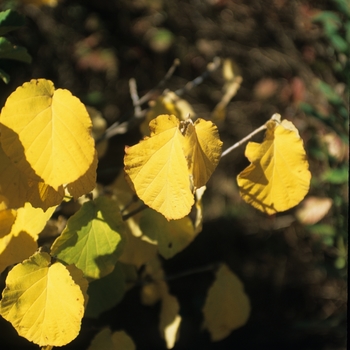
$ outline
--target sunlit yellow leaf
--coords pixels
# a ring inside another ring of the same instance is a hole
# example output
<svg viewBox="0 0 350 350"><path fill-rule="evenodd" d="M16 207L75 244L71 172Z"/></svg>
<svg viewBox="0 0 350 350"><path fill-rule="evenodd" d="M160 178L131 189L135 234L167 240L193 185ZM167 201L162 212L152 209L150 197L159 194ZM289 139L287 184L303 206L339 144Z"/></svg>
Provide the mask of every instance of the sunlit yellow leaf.
<svg viewBox="0 0 350 350"><path fill-rule="evenodd" d="M220 341L226 337L234 330L246 324L250 313L250 301L243 289L243 284L236 275L232 273L226 265L222 265L216 274L216 279L210 288L203 308L204 322L204 327L209 331L212 341Z"/></svg>
<svg viewBox="0 0 350 350"><path fill-rule="evenodd" d="M109 328L105 328L96 335L92 341L90 346L89 346L88 350L136 350L136 346L130 336L124 331L119 331L112 333Z"/></svg>
<svg viewBox="0 0 350 350"><path fill-rule="evenodd" d="M246 150L246 155L251 164L237 176L237 180L242 198L248 203L252 205L256 208L268 214L272 214L290 209L299 203L305 196L309 189L311 175L308 169L308 163L302 140L293 124L287 121L282 121L282 123L271 122L268 126L264 141L260 144L252 142L248 143Z"/></svg>
<svg viewBox="0 0 350 350"><path fill-rule="evenodd" d="M169 220L181 219L189 213L194 202L193 193L196 187L201 187L209 178L220 158L222 144L218 136L216 127L210 122L198 119L194 125L189 121L180 122L174 115L161 115L150 122L151 134L135 146L126 148L126 154L124 160L126 173L140 199L148 206L164 215Z"/></svg>
<svg viewBox="0 0 350 350"><path fill-rule="evenodd" d="M187 247L195 238L198 232L195 232L194 226L189 217L185 217L177 220L167 221L164 216L150 209L146 209L143 214L140 220L140 226L143 233L151 241L158 245L159 252L164 258L169 259Z"/></svg>
<svg viewBox="0 0 350 350"><path fill-rule="evenodd" d="M58 262L51 265L51 259L49 255L45 253L35 253L31 258L16 266L9 272L6 281L6 285L0 305L0 312L3 317L10 322L17 331L19 335L41 346L63 346L70 342L77 336L79 332L84 311L84 297L82 292L80 286L75 283L66 267L62 264Z"/></svg>
<svg viewBox="0 0 350 350"><path fill-rule="evenodd" d="M0 144L0 162L1 166L0 171L0 196L6 203L6 208L16 208L23 207L25 202L30 202L35 207L39 207L45 210L61 203L64 195L64 191L62 186L56 191L50 186L38 181L30 179L13 164L3 151Z"/></svg>
<svg viewBox="0 0 350 350"><path fill-rule="evenodd" d="M94 141L91 135L92 123L84 105L67 90L60 89L55 90L52 82L44 79L38 79L24 84L9 96L1 113L0 126L2 148L10 159L21 171L34 180L41 181L57 190L61 185L73 182L86 173L93 161L95 151L94 146Z"/></svg>
<svg viewBox="0 0 350 350"><path fill-rule="evenodd" d="M10 226L10 218L6 220L8 225L5 226L5 222L1 222L1 218L3 211L0 214L0 227L4 229L9 230L7 234L3 236L0 236L0 273L8 266L22 261L30 256L36 251L38 235L43 229L45 227L46 223L53 213L55 209L55 207L49 209L45 212L39 208L33 208L29 203L25 203L25 206L16 210L7 210L8 212L13 213L14 219Z"/></svg>
<svg viewBox="0 0 350 350"><path fill-rule="evenodd" d="M186 100L182 99L173 92L168 90L164 95L160 96L154 101L150 102L150 108L147 114L145 119L140 127L142 135L149 136L149 125L150 121L160 115L164 114L168 114L176 116L179 120L183 120L187 119L190 114L191 118L195 117L195 114L190 104Z"/></svg>
<svg viewBox="0 0 350 350"><path fill-rule="evenodd" d="M25 203L24 207L17 209L17 217L15 222L12 228L12 234L16 235L23 231L29 234L36 240L37 240L39 234L44 228L47 222L55 211L56 207L52 207L45 211L40 208L36 208L32 207L30 203Z"/></svg>
<svg viewBox="0 0 350 350"><path fill-rule="evenodd" d="M125 170L133 184L137 194L148 206L160 212L168 219L178 219L183 217L188 214L194 202L194 198L190 188L190 180L188 175L187 164L183 151L184 137L179 129L180 121L174 116L167 116L163 115L150 122L151 137L143 140L134 146L125 149L126 153L124 160Z"/></svg>
<svg viewBox="0 0 350 350"><path fill-rule="evenodd" d="M200 188L206 184L216 167L220 159L222 146L222 142L220 141L218 131L216 127L212 122L199 119L193 124L190 121L186 126L184 151L188 164L189 174L193 183L194 189Z"/></svg>

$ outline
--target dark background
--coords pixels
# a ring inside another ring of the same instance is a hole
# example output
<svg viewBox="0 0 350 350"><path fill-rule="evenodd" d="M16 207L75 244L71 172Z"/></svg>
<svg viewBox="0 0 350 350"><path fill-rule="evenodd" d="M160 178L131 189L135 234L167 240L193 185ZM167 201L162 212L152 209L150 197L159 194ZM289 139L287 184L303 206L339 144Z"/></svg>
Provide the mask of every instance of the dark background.
<svg viewBox="0 0 350 350"><path fill-rule="evenodd" d="M304 142L309 158L313 179L309 195L331 198L335 204L320 223L335 230L325 233L317 226L306 227L295 219L295 209L269 217L248 206L239 197L235 177L249 163L244 156L244 146L223 158L208 185L204 200L204 229L191 245L172 259L164 262L171 293L180 300L182 320L179 340L173 349L309 349L338 350L346 348L347 262L343 252L347 250L347 180L327 177L329 171L343 169L348 159L347 129L349 68L347 51L343 49L338 37L345 38L350 32L350 9L346 1L231 0L98 0L70 1L66 0L51 8L22 5L15 1L5 1L0 4L2 10L11 5L26 17L26 26L8 36L14 42L25 47L33 58L31 65L10 61L1 64L12 78L8 86L1 82L0 107L16 87L33 78L51 79L57 88L68 89L85 103L100 110L109 125L118 120L127 120L133 113L128 83L130 78L135 78L140 96L155 88L177 57L181 63L165 87L173 90L180 89L189 81L201 75L214 57L232 58L244 82L228 107L226 119L219 127L225 149L258 127L277 112L297 125ZM242 280L252 305L249 322L221 342L211 343L208 332L201 330L202 318L201 310L208 289L214 278L213 271L191 274L186 277L171 279L174 274L191 271L215 262L226 262ZM142 306L139 296L140 290L137 286L129 291L117 307L101 315L98 320L84 320L80 334L66 349L86 349L94 335L104 326L109 326L114 330L125 329L140 349L166 349L158 331L159 303L153 307ZM211 112L222 96L223 77L219 70L210 74L204 82L183 95L191 104L198 117L209 119ZM98 180L103 186L112 182L121 170L124 145L136 143L141 136L137 128L110 139L108 153L99 161ZM0 349L33 349L37 347L18 337L10 325L1 318L0 323ZM313 16L331 10L341 21L332 32L327 22L313 21ZM329 134L334 135L332 154L324 136ZM332 91L318 87L320 80L328 85ZM262 134L253 139L260 142ZM340 242L346 243L341 251Z"/></svg>

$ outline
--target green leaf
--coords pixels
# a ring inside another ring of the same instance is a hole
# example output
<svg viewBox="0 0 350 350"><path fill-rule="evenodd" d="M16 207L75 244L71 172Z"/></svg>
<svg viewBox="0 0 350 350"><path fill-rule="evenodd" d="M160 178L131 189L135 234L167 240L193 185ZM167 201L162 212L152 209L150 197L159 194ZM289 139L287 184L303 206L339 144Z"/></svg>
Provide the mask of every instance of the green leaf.
<svg viewBox="0 0 350 350"><path fill-rule="evenodd" d="M89 298L88 304L85 313L85 317L96 318L103 312L111 308L119 303L122 299L126 291L127 285L126 280L126 276L124 270L124 265L118 262L117 263L113 271L113 272L102 278L98 280L94 281L89 284L88 292Z"/></svg>
<svg viewBox="0 0 350 350"><path fill-rule="evenodd" d="M26 63L31 63L32 59L25 48L12 44L10 41L3 37L0 37L0 59L10 59L20 61Z"/></svg>
<svg viewBox="0 0 350 350"><path fill-rule="evenodd" d="M330 103L337 104L342 104L342 100L340 96L336 93L332 87L326 83L322 81L319 81L317 85L317 87L320 91L327 99Z"/></svg>
<svg viewBox="0 0 350 350"><path fill-rule="evenodd" d="M0 35L3 35L11 31L15 30L19 28L25 24L25 18L15 11L9 9L0 13Z"/></svg>
<svg viewBox="0 0 350 350"><path fill-rule="evenodd" d="M10 79L10 77L6 72L1 69L0 70L0 77L6 84L9 83Z"/></svg>
<svg viewBox="0 0 350 350"><path fill-rule="evenodd" d="M310 225L309 229L311 233L316 234L322 236L334 236L336 232L334 227L330 225L326 224L316 224L311 226Z"/></svg>
<svg viewBox="0 0 350 350"><path fill-rule="evenodd" d="M87 202L68 220L66 228L53 244L51 254L69 264L73 264L82 270L87 278L91 280L102 278L112 272L118 259L122 252L124 233L125 227L120 212L119 208L115 201L105 197L100 197L92 201Z"/></svg>
<svg viewBox="0 0 350 350"><path fill-rule="evenodd" d="M329 38L334 48L338 51L343 53L347 53L349 51L349 47L348 43L340 36L335 34Z"/></svg>
<svg viewBox="0 0 350 350"><path fill-rule="evenodd" d="M336 32L341 25L341 21L338 15L335 13L331 11L322 11L313 16L313 21L316 22L321 22L324 27L325 33L329 36Z"/></svg>

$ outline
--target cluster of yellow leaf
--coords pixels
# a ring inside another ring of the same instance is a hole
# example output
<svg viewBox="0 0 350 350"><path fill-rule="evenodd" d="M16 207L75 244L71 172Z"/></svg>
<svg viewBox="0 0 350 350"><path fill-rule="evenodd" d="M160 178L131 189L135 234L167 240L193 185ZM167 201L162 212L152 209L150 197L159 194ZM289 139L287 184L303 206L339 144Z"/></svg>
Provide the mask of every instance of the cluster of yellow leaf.
<svg viewBox="0 0 350 350"><path fill-rule="evenodd" d="M91 122L84 105L67 90L55 90L52 82L44 79L38 79L24 84L9 96L1 112L0 119L0 196L1 224L4 228L0 240L0 272L7 266L18 262L30 256L37 248L37 236L44 227L57 205L61 203L66 191L76 198L92 190L95 186L97 159L95 152L93 139L90 134Z"/></svg>
<svg viewBox="0 0 350 350"><path fill-rule="evenodd" d="M151 133L150 137L146 137L139 143L131 147L126 147L124 161L126 174L138 196L146 205L159 212L169 220L181 219L189 213L194 202L194 191L206 184L217 165L220 159L222 144L216 127L212 122L199 119L194 123L190 119L181 122L175 115L161 115L151 121L149 125Z"/></svg>
<svg viewBox="0 0 350 350"><path fill-rule="evenodd" d="M245 201L261 211L270 215L279 212L287 210L299 204L308 192L310 184L311 176L306 154L303 146L303 142L299 135L298 131L292 123L286 120L280 121L280 117L278 114L278 118L270 120L267 124L267 130L264 141L260 144L252 142L248 143L245 153L251 164L237 176L237 180L241 196Z"/></svg>
<svg viewBox="0 0 350 350"><path fill-rule="evenodd" d="M76 198L91 191L95 187L96 179L97 158L91 131L91 121L84 105L67 90L55 89L51 81L39 79L24 84L9 96L1 112L0 121L0 273L8 266L29 258L13 268L8 275L0 306L0 314L11 323L21 336L42 346L62 346L72 341L78 335L87 299L86 291L88 284L81 270L73 266L66 266L58 262L51 264L51 257L45 253L36 253L38 235L43 229L57 206L67 193Z"/></svg>

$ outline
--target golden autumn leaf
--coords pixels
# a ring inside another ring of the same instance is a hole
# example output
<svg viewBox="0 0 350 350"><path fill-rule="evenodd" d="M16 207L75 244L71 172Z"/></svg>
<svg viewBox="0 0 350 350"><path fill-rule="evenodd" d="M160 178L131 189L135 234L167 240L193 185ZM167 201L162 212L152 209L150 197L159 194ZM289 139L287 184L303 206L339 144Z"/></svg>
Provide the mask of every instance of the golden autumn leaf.
<svg viewBox="0 0 350 350"><path fill-rule="evenodd" d="M210 288L203 308L204 322L204 327L209 331L212 341L219 341L225 338L234 330L246 324L250 314L250 302L248 296L244 293L243 285L239 278L224 264L223 264L217 272L216 275L216 279Z"/></svg>
<svg viewBox="0 0 350 350"><path fill-rule="evenodd" d="M245 201L261 211L271 215L272 214L290 209L299 203L305 196L308 192L311 178L311 174L308 169L308 163L302 140L299 135L297 130L291 122L284 120L281 123L274 121L269 122L264 141L260 144L252 142L248 143L245 153L251 164L237 176L237 180L241 196Z"/></svg>
<svg viewBox="0 0 350 350"><path fill-rule="evenodd" d="M140 199L148 206L164 215L167 220L181 219L189 213L194 202L194 197L193 193L197 187L201 187L207 181L219 162L222 143L219 138L217 130L213 123L199 119L193 124L189 120L181 122L174 115L161 115L150 122L150 137L145 138L133 147L126 147L124 161L126 173Z"/></svg>
<svg viewBox="0 0 350 350"><path fill-rule="evenodd" d="M41 346L62 346L72 341L79 333L84 310L84 296L81 288L72 277L67 268L62 264L58 262L51 264L51 257L46 253L37 253L22 263L15 266L9 273L6 280L6 286L2 294L2 299L0 303L0 314L13 325L19 335Z"/></svg>
<svg viewBox="0 0 350 350"><path fill-rule="evenodd" d="M52 215L56 207L49 208L46 212L39 208L33 208L29 203L25 203L24 207L20 208L17 210L7 210L15 215L14 220L11 225L7 225L8 232L7 235L0 236L0 273L8 266L22 261L32 255L37 248L37 241L39 233L43 230L47 222ZM0 227L5 227L1 221L2 212L0 212Z"/></svg>
<svg viewBox="0 0 350 350"><path fill-rule="evenodd" d="M34 180L41 181L57 190L61 185L73 182L85 174L88 170L93 161L95 152L94 141L91 135L92 123L84 105L67 90L59 89L55 90L53 83L49 80L39 79L25 83L9 96L1 113L0 121L1 143L4 151L11 161L22 172Z"/></svg>

